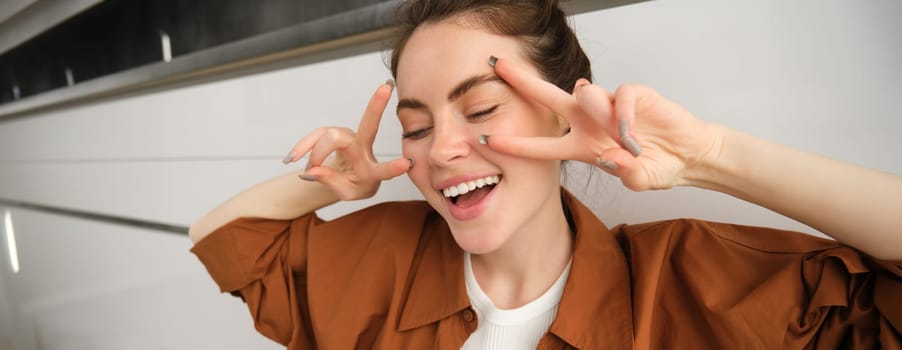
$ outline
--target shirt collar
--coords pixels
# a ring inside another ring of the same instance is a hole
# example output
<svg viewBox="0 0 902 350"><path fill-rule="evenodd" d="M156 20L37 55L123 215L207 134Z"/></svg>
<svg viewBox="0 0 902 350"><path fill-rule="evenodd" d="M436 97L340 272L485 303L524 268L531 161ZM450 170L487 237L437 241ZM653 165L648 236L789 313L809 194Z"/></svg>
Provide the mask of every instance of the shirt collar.
<svg viewBox="0 0 902 350"><path fill-rule="evenodd" d="M562 190L563 204L569 211L575 233L574 251L570 275L566 283L556 318L553 322L549 331L573 346L579 348L602 349L626 349L633 348L633 330L630 270L623 252L616 238L593 213L566 190Z"/></svg>
<svg viewBox="0 0 902 350"><path fill-rule="evenodd" d="M455 242L446 223L437 212L431 211L425 223L415 257L420 263L414 262L413 279L407 301L402 311L399 326L399 331L405 331L438 321L470 307L465 285L463 251Z"/></svg>
<svg viewBox="0 0 902 350"><path fill-rule="evenodd" d="M570 215L575 233L574 249L570 275L566 283L556 317L548 331L575 347L598 349L604 348L621 349L633 347L633 332L630 271L624 254L616 239L594 214L567 191L562 189L562 200ZM409 295L400 318L399 331L405 331L438 321L470 307L464 277L463 252L453 239L447 225L434 210L426 221L417 254L420 263L416 265Z"/></svg>

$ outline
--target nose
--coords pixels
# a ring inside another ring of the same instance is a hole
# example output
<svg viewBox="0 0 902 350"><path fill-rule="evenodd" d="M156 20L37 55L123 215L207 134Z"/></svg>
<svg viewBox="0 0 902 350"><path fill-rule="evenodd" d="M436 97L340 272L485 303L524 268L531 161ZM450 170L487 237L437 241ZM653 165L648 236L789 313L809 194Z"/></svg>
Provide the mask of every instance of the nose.
<svg viewBox="0 0 902 350"><path fill-rule="evenodd" d="M444 121L436 120L433 131L433 139L429 154L429 159L432 164L442 166L447 165L456 160L466 158L472 150L466 125L452 121L448 118Z"/></svg>

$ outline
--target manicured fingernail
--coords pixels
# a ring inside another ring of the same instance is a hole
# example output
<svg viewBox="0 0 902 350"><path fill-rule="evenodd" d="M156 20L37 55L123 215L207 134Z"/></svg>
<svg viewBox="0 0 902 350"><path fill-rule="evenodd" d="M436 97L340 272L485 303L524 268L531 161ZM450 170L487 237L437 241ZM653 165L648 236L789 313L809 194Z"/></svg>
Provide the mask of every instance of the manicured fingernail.
<svg viewBox="0 0 902 350"><path fill-rule="evenodd" d="M623 145L634 157L638 157L641 153L641 147L630 134L628 128L628 122L624 119L620 119L618 124L621 141Z"/></svg>
<svg viewBox="0 0 902 350"><path fill-rule="evenodd" d="M597 164L601 167L605 168L609 170L617 170L618 168L617 164L612 161L602 161L600 157L596 159L596 164Z"/></svg>
<svg viewBox="0 0 902 350"><path fill-rule="evenodd" d="M284 157L282 161L284 165L290 163L297 154L293 149L289 154Z"/></svg>
<svg viewBox="0 0 902 350"><path fill-rule="evenodd" d="M300 174L298 177L302 180L314 182L312 181L318 181L319 179L319 177L315 175L305 174L307 173L303 174Z"/></svg>
<svg viewBox="0 0 902 350"><path fill-rule="evenodd" d="M627 135L627 136L621 138L621 142L626 149L635 157L637 157L642 153L641 147L631 136Z"/></svg>
<svg viewBox="0 0 902 350"><path fill-rule="evenodd" d="M480 144L487 145L489 136L487 135L481 135L478 137L478 141Z"/></svg>
<svg viewBox="0 0 902 350"><path fill-rule="evenodd" d="M407 158L410 164L410 169L411 167L412 169L415 164L415 162L413 158Z"/></svg>
<svg viewBox="0 0 902 350"><path fill-rule="evenodd" d="M386 79L385 85L389 85L392 90L396 87L395 82L393 79L388 79L387 81Z"/></svg>
<svg viewBox="0 0 902 350"><path fill-rule="evenodd" d="M619 133L621 138L628 136L628 124L626 120L624 119L620 119L618 123Z"/></svg>
<svg viewBox="0 0 902 350"><path fill-rule="evenodd" d="M494 56L490 56L490 57L488 60L488 65L493 68L494 68L497 62L497 58Z"/></svg>

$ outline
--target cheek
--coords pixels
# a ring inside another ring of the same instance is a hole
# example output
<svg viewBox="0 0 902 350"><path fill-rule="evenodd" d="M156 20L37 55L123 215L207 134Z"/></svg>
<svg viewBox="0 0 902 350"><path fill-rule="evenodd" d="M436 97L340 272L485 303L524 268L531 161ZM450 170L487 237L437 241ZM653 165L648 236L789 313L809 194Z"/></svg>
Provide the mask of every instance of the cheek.
<svg viewBox="0 0 902 350"><path fill-rule="evenodd" d="M412 141L410 142L402 142L402 153L404 158L412 158L414 161L414 167L407 172L408 177L412 180L417 187L423 190L423 186L429 186L428 159L428 144L424 141Z"/></svg>
<svg viewBox="0 0 902 350"><path fill-rule="evenodd" d="M411 169L407 174L408 177L422 194L426 195L426 191L430 190L428 178L425 169L416 169L416 166L415 169Z"/></svg>
<svg viewBox="0 0 902 350"><path fill-rule="evenodd" d="M426 157L428 156L430 146L427 140L411 140L409 141L402 141L402 153L403 157L408 158L413 158L415 163L414 169L418 167L416 166L421 162L425 162L427 161Z"/></svg>
<svg viewBox="0 0 902 350"><path fill-rule="evenodd" d="M429 178L428 165L419 165L415 164L414 168L413 168L406 173L408 177L414 185L421 193L425 199L429 199L432 192L433 192Z"/></svg>
<svg viewBox="0 0 902 350"><path fill-rule="evenodd" d="M560 128L557 119L551 111L543 106L524 103L515 108L506 111L504 116L496 121L487 123L481 133L484 134L499 134L523 136L557 136Z"/></svg>

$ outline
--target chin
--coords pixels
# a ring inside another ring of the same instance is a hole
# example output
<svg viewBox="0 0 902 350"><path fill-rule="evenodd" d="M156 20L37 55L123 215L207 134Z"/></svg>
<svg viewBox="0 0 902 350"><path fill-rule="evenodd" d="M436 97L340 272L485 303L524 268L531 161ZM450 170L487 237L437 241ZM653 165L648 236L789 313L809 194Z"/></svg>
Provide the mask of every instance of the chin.
<svg viewBox="0 0 902 350"><path fill-rule="evenodd" d="M465 251L471 254L487 254L496 251L502 245L504 240L499 236L497 230L456 230L452 227L451 229L452 235L456 243Z"/></svg>

